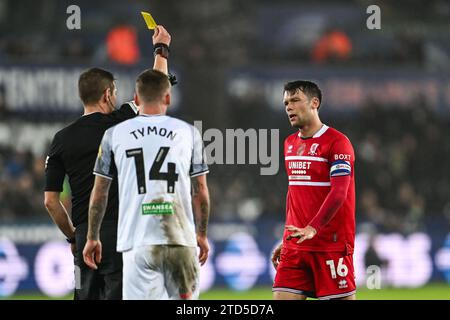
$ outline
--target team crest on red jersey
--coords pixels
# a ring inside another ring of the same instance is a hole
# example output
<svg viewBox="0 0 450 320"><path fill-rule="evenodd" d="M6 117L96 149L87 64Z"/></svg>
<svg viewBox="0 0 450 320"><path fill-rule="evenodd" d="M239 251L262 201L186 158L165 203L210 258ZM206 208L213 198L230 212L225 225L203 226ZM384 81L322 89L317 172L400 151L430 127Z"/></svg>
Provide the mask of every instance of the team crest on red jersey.
<svg viewBox="0 0 450 320"><path fill-rule="evenodd" d="M297 151L297 156L298 156L302 155L305 149L305 143L302 143L299 147Z"/></svg>
<svg viewBox="0 0 450 320"><path fill-rule="evenodd" d="M312 156L316 156L317 154L317 150L319 146L319 144L317 143L313 143L310 148L309 153L308 151L308 155Z"/></svg>

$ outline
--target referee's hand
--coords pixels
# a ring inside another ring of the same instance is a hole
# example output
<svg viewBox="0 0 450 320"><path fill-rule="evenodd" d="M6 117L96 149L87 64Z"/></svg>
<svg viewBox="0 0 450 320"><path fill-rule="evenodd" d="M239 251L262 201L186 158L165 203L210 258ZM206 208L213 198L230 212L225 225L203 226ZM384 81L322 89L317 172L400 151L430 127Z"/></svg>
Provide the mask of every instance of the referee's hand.
<svg viewBox="0 0 450 320"><path fill-rule="evenodd" d="M154 45L158 43L162 43L170 47L171 37L167 30L161 25L157 25L157 26L154 30L154 35L153 33L152 40Z"/></svg>
<svg viewBox="0 0 450 320"><path fill-rule="evenodd" d="M101 240L90 240L88 239L84 248L83 253L83 259L86 265L95 270L97 270L98 269L97 264L101 263L102 253L102 245L100 241Z"/></svg>

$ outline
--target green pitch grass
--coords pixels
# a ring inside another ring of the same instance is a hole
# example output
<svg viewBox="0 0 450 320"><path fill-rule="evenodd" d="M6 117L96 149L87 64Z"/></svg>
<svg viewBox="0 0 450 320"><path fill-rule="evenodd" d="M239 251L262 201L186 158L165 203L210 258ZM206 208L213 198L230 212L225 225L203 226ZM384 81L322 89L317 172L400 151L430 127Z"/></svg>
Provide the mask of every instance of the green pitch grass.
<svg viewBox="0 0 450 320"><path fill-rule="evenodd" d="M362 288L357 291L357 299L360 300L450 300L450 284L434 284L423 287L414 289L398 288L384 288L377 290L370 290ZM201 294L200 298L203 300L271 300L272 298L271 287L261 287L242 292L235 292L225 288L216 288ZM29 294L25 295L16 295L7 299L22 300L49 300L50 298L37 294ZM66 297L57 299L58 300L66 299L71 300L73 296L70 295Z"/></svg>
<svg viewBox="0 0 450 320"><path fill-rule="evenodd" d="M450 284L435 284L415 289L397 288L383 288L378 290L358 289L356 296L358 300L450 300ZM248 291L242 292L235 292L225 289L215 289L201 294L201 299L206 300L272 300L272 295L271 288L255 288Z"/></svg>

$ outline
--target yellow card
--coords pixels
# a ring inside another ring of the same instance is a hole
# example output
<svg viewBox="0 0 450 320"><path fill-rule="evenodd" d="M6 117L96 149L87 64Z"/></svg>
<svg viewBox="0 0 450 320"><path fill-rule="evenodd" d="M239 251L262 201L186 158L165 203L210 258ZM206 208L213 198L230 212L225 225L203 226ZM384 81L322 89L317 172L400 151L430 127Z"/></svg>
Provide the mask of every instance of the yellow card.
<svg viewBox="0 0 450 320"><path fill-rule="evenodd" d="M145 21L148 28L152 30L156 28L157 25L155 21L151 15L150 13L146 12L141 12L142 15Z"/></svg>

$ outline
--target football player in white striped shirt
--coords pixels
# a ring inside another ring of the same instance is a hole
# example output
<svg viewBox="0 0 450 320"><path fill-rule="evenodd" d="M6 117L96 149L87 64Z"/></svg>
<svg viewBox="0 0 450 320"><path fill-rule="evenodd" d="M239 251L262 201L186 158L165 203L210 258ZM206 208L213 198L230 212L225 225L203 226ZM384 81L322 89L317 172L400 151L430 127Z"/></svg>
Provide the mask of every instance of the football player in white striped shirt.
<svg viewBox="0 0 450 320"><path fill-rule="evenodd" d="M99 240L99 230L105 209L108 191L116 167L119 187L119 217L117 250L123 253L123 299L196 299L199 295L199 263L204 264L208 257L209 246L207 238L207 227L209 215L209 195L206 179L208 169L203 152L203 144L199 131L188 123L166 115L166 110L170 103L170 84L167 75L153 70L146 70L137 78L135 100L140 109L140 115L107 130L103 138L94 170L96 176L94 188L91 195L89 210L89 227L86 245L83 254L86 264L94 269L101 258L101 244ZM201 249L197 258L197 246Z"/></svg>

